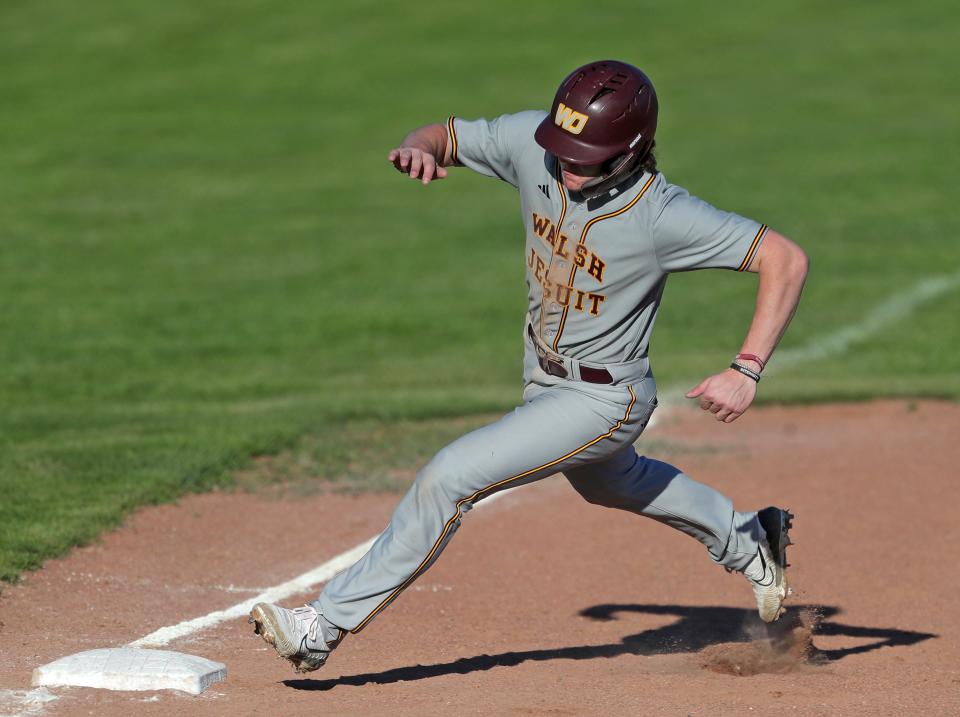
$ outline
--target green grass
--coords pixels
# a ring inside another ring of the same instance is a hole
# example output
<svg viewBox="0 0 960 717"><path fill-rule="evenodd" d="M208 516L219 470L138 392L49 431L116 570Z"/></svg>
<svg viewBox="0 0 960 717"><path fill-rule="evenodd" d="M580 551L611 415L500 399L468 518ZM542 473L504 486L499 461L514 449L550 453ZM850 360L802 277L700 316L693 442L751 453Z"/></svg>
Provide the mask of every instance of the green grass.
<svg viewBox="0 0 960 717"><path fill-rule="evenodd" d="M739 9L713 2L589 4L532 2L435 7L370 3L167 2L151 3L6 2L0 9L0 491L0 576L9 578L117 523L133 507L230 482L252 454L277 452L307 433L364 443L362 426L502 411L518 399L520 324L524 301L522 242L516 198L508 187L463 171L426 190L389 170L384 155L410 127L458 114L469 118L546 105L565 71L593 57L623 57L645 67L657 83L662 105L659 158L667 177L718 205L761 219L800 242L811 254L813 273L786 347L861 319L877 301L932 274L952 274L960 268L959 219L952 202L960 100L954 46L960 14L953 3L770 3ZM955 292L839 358L787 372L762 387L766 400L897 395L960 396L960 296ZM694 381L729 359L749 321L755 280L723 271L672 278L654 340L654 364L662 386ZM336 452L326 470L347 469L353 451ZM425 435L413 431L412 445L432 444Z"/></svg>
<svg viewBox="0 0 960 717"><path fill-rule="evenodd" d="M269 455L257 456L250 467L234 474L234 486L260 493L275 493L282 496L309 494L324 492L356 493L374 491L398 492L407 488L415 476L416 470L441 448L461 435L498 419L501 414L476 414L455 418L400 419L386 422L373 419L349 421L338 430L308 434L288 449Z"/></svg>
<svg viewBox="0 0 960 717"><path fill-rule="evenodd" d="M470 431L498 420L501 414L477 414L456 418L404 419L392 421L363 420L351 421L336 432L310 433L288 449L272 454L255 457L250 466L235 473L232 487L268 496L288 497L332 492L352 494L371 492L400 492L406 490L415 477L417 469L443 446ZM695 455L708 455L739 450L735 448L645 437L643 443L645 451L662 459L668 460Z"/></svg>

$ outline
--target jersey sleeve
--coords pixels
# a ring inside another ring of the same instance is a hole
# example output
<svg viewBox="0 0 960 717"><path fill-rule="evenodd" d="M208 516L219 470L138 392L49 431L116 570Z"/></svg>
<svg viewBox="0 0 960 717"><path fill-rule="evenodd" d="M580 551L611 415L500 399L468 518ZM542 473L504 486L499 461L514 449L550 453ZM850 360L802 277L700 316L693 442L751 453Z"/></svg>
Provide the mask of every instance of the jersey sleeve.
<svg viewBox="0 0 960 717"><path fill-rule="evenodd" d="M742 271L747 269L761 244L767 229L766 225L730 212L720 210L675 185L667 185L658 198L659 206L653 224L652 232L657 258L664 272L676 272L707 268L724 268Z"/></svg>
<svg viewBox="0 0 960 717"><path fill-rule="evenodd" d="M525 149L534 142L533 135L536 126L534 112L523 112L517 114L501 116L491 120L481 119L469 121L452 116L448 119L447 126L453 162L487 176L496 177L516 187L518 183L518 164Z"/></svg>

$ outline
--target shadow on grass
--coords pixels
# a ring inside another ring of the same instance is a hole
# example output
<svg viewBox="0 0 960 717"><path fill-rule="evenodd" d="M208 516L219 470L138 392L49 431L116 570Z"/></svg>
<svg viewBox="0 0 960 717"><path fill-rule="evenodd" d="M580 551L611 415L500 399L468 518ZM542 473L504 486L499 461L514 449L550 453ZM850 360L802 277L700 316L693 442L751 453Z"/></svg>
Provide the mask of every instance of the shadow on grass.
<svg viewBox="0 0 960 717"><path fill-rule="evenodd" d="M447 675L464 674L500 667L509 667L532 661L604 659L628 655L655 655L677 653L695 653L713 645L750 642L751 638L784 639L802 623L804 613L818 615L814 635L873 638L873 642L850 648L816 651L816 662L826 663L885 647L907 646L938 636L933 634L890 628L852 626L829 620L840 612L838 608L829 606L794 606L777 622L767 625L759 621L755 611L728 607L697 607L673 605L603 604L584 609L579 615L599 621L615 620L617 614L630 612L674 616L678 619L668 625L626 636L616 643L509 652L464 658L450 662L402 667L375 673L348 675L329 680L306 679L286 680L282 683L293 689L326 691L338 686L359 686L428 679Z"/></svg>

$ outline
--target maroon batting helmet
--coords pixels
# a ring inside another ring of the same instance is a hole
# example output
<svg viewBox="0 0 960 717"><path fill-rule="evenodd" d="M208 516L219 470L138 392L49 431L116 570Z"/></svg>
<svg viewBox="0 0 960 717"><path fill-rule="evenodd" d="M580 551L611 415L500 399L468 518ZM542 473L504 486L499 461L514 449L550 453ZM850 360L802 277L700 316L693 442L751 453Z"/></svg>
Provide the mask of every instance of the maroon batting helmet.
<svg viewBox="0 0 960 717"><path fill-rule="evenodd" d="M575 164L606 164L603 177L591 182L591 194L595 195L621 182L637 170L652 147L657 124L658 102L652 82L640 69L620 61L607 60L589 63L573 71L561 84L555 96L550 113L536 129L535 140L550 153L564 161Z"/></svg>

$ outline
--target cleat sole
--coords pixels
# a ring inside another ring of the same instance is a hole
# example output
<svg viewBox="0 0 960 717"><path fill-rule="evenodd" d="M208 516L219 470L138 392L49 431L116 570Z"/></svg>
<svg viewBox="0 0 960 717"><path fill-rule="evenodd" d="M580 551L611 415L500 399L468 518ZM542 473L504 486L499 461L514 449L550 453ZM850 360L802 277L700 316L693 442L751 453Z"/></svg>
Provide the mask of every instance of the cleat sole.
<svg viewBox="0 0 960 717"><path fill-rule="evenodd" d="M766 622L772 622L780 618L787 611L782 602L793 592L789 587L787 579L786 570L789 566L785 549L792 544L789 534L794 516L790 511L771 506L758 512L758 518L770 551L770 556L779 574L779 597L776 605L760 606L760 618Z"/></svg>
<svg viewBox="0 0 960 717"><path fill-rule="evenodd" d="M293 665L296 673L305 673L314 671L323 666L329 653L308 655L298 654L298 646L290 644L288 640L282 636L278 643L276 628L273 623L274 618L269 605L258 603L252 610L248 618L248 623L254 624L254 633L275 648L277 656Z"/></svg>

